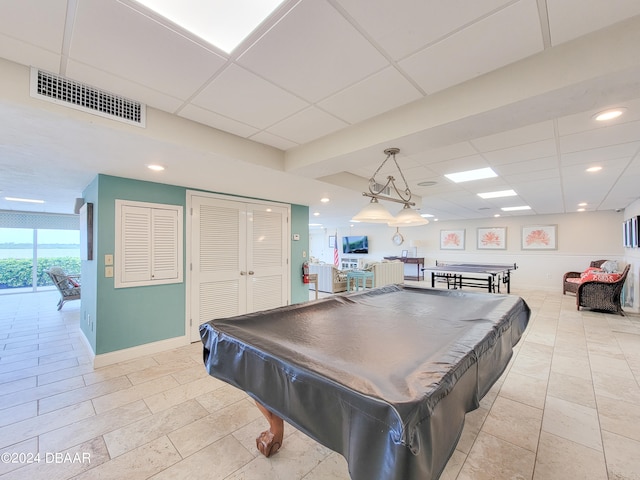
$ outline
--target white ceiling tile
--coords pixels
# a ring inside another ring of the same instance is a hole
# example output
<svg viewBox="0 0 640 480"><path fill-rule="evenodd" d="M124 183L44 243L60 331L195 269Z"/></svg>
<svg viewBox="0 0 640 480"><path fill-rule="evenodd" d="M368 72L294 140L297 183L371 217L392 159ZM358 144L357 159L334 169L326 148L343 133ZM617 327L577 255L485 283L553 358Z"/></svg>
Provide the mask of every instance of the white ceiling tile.
<svg viewBox="0 0 640 480"><path fill-rule="evenodd" d="M618 144L634 142L638 140L638 132L640 132L640 121L629 122L565 136L560 137L560 147L563 154L570 152L576 152Z"/></svg>
<svg viewBox="0 0 640 480"><path fill-rule="evenodd" d="M222 115L235 120L258 128L263 129L307 107L307 103L295 96L275 86L271 83L236 65L232 65L220 74L192 100L193 104L210 111L214 111Z"/></svg>
<svg viewBox="0 0 640 480"><path fill-rule="evenodd" d="M524 127L506 131L501 133L474 139L470 141L480 152L488 152L530 143L554 138L554 129L552 121L546 121Z"/></svg>
<svg viewBox="0 0 640 480"><path fill-rule="evenodd" d="M319 107L352 124L383 113L422 97L422 94L393 67L388 67L380 72L318 103Z"/></svg>
<svg viewBox="0 0 640 480"><path fill-rule="evenodd" d="M449 160L477 155L477 150L473 148L470 142L461 142L458 143L434 149L427 149L423 152L422 152L409 156L420 164L425 166Z"/></svg>
<svg viewBox="0 0 640 480"><path fill-rule="evenodd" d="M377 43L396 60L400 59L445 36L507 4L510 0L478 0L471 2L464 0L449 0L445 2L437 0L396 0L392 2L364 2L360 0L338 0L338 2Z"/></svg>
<svg viewBox="0 0 640 480"><path fill-rule="evenodd" d="M24 42L34 47L43 48L50 52L60 54L63 43L63 37L67 12L67 0L48 0L44 2L40 0L31 0L9 1L4 0L0 6L2 12L0 16L0 31L10 38Z"/></svg>
<svg viewBox="0 0 640 480"><path fill-rule="evenodd" d="M183 103L181 100L170 96L142 85L102 71L88 65L69 60L66 73L67 77L124 97L141 102L158 109L170 112L175 112Z"/></svg>
<svg viewBox="0 0 640 480"><path fill-rule="evenodd" d="M223 116L211 111L192 105L187 105L180 111L179 116L183 117L202 124L246 138L258 132L256 128Z"/></svg>
<svg viewBox="0 0 640 480"><path fill-rule="evenodd" d="M551 157L536 158L536 159L519 162L508 163L497 165L493 167L494 171L503 177L510 178L521 175L527 176L526 175L534 172L547 171L554 171L558 174L559 163L556 156L549 156Z"/></svg>
<svg viewBox="0 0 640 480"><path fill-rule="evenodd" d="M29 66L34 66L52 73L60 74L60 66L61 54L52 52L43 48L34 46L26 42L9 37L0 34L0 59L5 59L14 62Z"/></svg>
<svg viewBox="0 0 640 480"><path fill-rule="evenodd" d="M625 157L630 158L637 154L640 150L640 142L632 142L628 143L582 151L562 154L560 163L564 166L574 165L578 164L583 165L591 164L613 159L621 158Z"/></svg>
<svg viewBox="0 0 640 480"><path fill-rule="evenodd" d="M484 153L483 157L492 165L498 166L510 163L514 163L557 155L557 149L555 139L549 139L536 142Z"/></svg>
<svg viewBox="0 0 640 480"><path fill-rule="evenodd" d="M490 166L484 158L478 154L473 155L435 163L428 164L428 167L442 175L451 173L455 173L470 170L485 168Z"/></svg>
<svg viewBox="0 0 640 480"><path fill-rule="evenodd" d="M436 92L465 81L542 51L543 45L535 0L522 0L485 18L400 62L400 66L417 81L420 86L428 93Z"/></svg>
<svg viewBox="0 0 640 480"><path fill-rule="evenodd" d="M554 46L573 39L596 30L601 29L630 17L640 14L640 3L636 0L617 0L613 3L609 0L547 0L547 9L552 42Z"/></svg>
<svg viewBox="0 0 640 480"><path fill-rule="evenodd" d="M285 151L298 145L298 144L269 133L270 132L261 131L250 137L250 139L262 143L266 144Z"/></svg>
<svg viewBox="0 0 640 480"><path fill-rule="evenodd" d="M350 24L326 1L302 1L256 43L238 58L239 63L254 72L311 102L316 102L363 79L388 65L387 60Z"/></svg>
<svg viewBox="0 0 640 480"><path fill-rule="evenodd" d="M268 132L299 144L305 143L345 127L347 124L314 107L311 107L288 118L267 129Z"/></svg>
<svg viewBox="0 0 640 480"><path fill-rule="evenodd" d="M178 98L187 99L196 91L219 69L225 64L226 59L150 19L117 2L105 2L101 0L84 0L78 3L73 40L69 54L72 59L114 74L126 80L146 85L151 88ZM113 30L117 24L117 35Z"/></svg>

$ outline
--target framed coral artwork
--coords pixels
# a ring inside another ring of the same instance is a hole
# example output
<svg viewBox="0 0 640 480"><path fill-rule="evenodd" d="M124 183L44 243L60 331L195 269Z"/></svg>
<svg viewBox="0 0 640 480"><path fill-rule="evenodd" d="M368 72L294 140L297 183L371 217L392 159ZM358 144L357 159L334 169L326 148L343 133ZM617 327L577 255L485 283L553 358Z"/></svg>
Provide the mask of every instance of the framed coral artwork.
<svg viewBox="0 0 640 480"><path fill-rule="evenodd" d="M479 227L477 230L477 249L506 249L506 227Z"/></svg>
<svg viewBox="0 0 640 480"><path fill-rule="evenodd" d="M440 249L461 250L465 250L465 229L459 230L440 230Z"/></svg>
<svg viewBox="0 0 640 480"><path fill-rule="evenodd" d="M522 227L522 250L553 250L557 249L557 225L541 225L536 226L526 226Z"/></svg>

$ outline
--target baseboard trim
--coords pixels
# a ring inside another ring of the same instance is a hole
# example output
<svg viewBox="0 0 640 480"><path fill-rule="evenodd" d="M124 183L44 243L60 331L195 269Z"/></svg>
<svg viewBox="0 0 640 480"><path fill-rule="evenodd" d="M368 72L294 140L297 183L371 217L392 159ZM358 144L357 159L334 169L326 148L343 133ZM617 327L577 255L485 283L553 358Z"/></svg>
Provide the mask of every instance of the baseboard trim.
<svg viewBox="0 0 640 480"><path fill-rule="evenodd" d="M186 334L182 336L150 343L94 356L93 367L98 368L142 357L159 353L176 348L184 346L189 344Z"/></svg>

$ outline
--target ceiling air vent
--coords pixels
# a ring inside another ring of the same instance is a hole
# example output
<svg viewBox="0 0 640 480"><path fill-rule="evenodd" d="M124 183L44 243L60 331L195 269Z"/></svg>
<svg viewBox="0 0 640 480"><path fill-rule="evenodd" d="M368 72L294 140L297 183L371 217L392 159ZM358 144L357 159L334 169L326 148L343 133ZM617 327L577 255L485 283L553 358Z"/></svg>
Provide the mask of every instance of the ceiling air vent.
<svg viewBox="0 0 640 480"><path fill-rule="evenodd" d="M146 109L144 104L109 92L32 67L31 72L31 96L57 104L66 106L89 113L108 118L132 125L144 127L146 122Z"/></svg>
<svg viewBox="0 0 640 480"><path fill-rule="evenodd" d="M390 195L391 191L389 186L384 187L384 185L379 183L375 182L373 187L375 192L381 194L386 195Z"/></svg>

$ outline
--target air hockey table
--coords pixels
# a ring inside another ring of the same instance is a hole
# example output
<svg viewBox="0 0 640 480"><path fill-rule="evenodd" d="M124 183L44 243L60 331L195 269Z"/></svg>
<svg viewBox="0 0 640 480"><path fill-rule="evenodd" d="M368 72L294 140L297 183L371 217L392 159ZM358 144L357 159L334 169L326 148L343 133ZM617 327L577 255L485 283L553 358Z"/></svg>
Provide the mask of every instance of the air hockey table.
<svg viewBox="0 0 640 480"><path fill-rule="evenodd" d="M529 321L530 309L523 299L517 296L391 285L354 293L337 295L314 301L231 318L212 320L200 326L204 363L209 374L243 390L254 399L269 423L269 429L256 438L257 448L267 457L283 447L283 419L325 446L346 457L352 480L429 480L438 478L455 449L463 428L466 413L477 408L481 399L504 371L512 355L512 348L520 339Z"/></svg>

